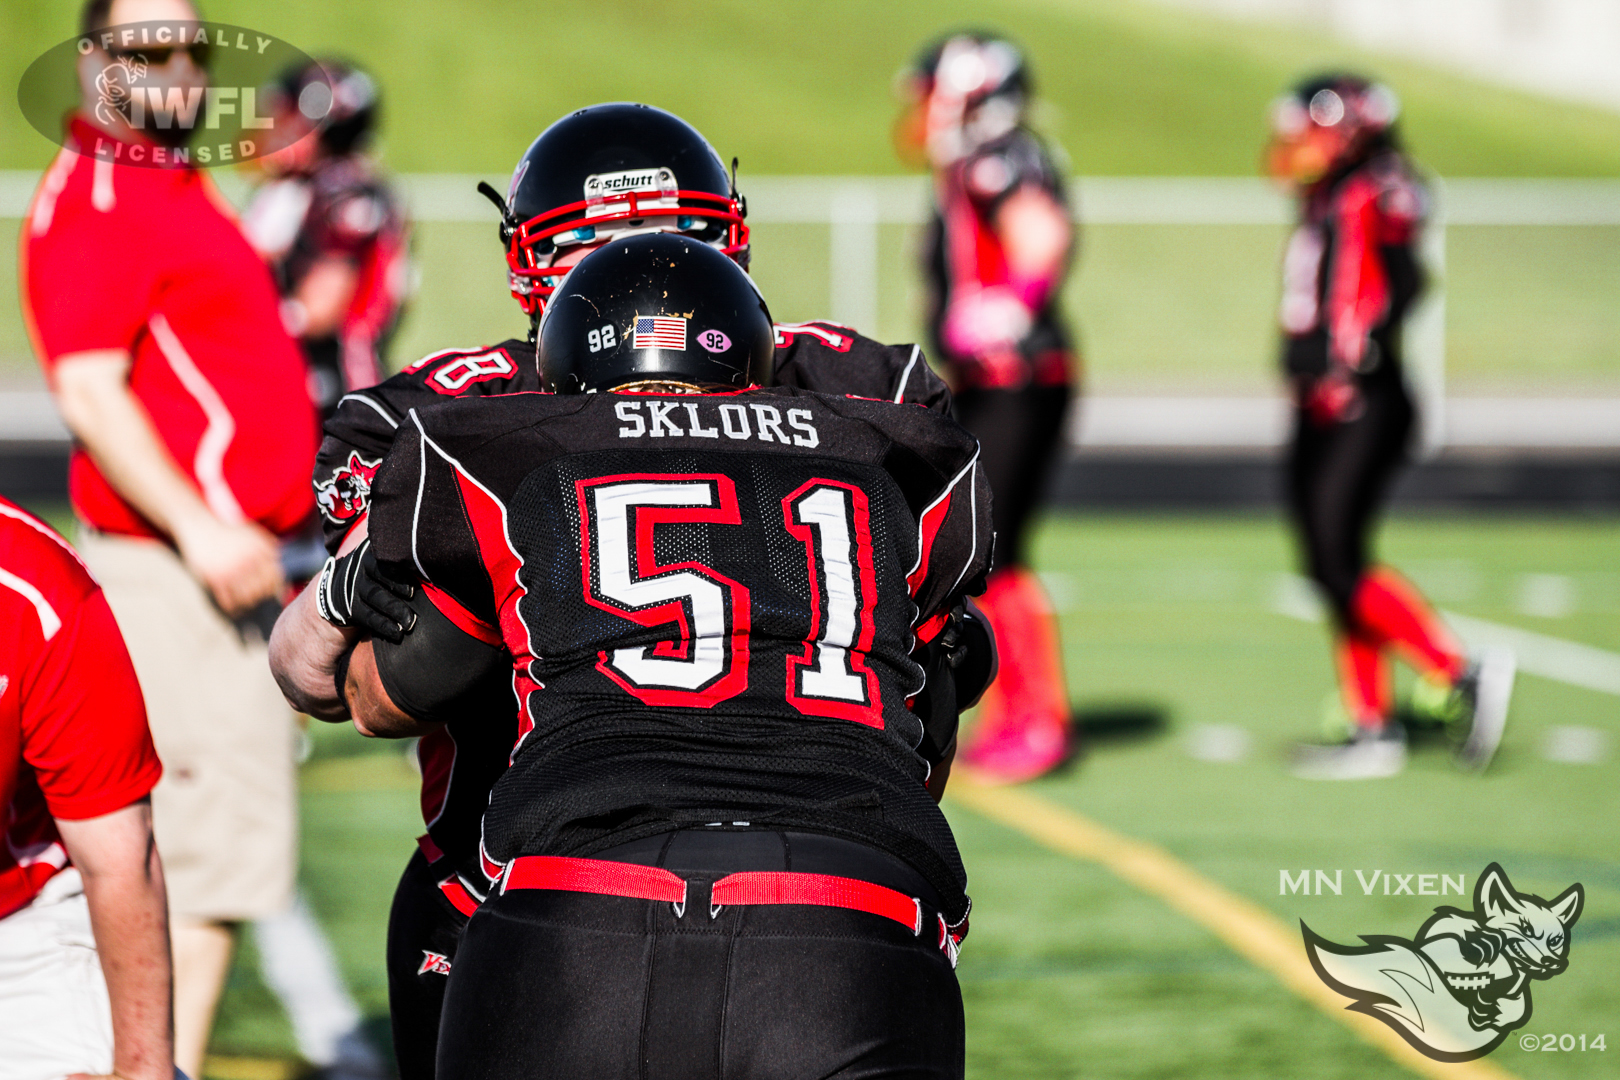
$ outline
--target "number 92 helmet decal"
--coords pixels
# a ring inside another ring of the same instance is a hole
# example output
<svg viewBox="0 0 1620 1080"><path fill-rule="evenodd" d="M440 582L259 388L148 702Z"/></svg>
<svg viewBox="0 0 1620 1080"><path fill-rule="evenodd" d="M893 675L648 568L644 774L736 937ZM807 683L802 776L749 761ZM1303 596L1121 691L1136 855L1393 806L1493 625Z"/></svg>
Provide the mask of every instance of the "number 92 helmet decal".
<svg viewBox="0 0 1620 1080"><path fill-rule="evenodd" d="M550 125L530 146L514 171L503 210L501 237L506 250L512 293L527 314L536 315L564 272L549 271L558 253L571 246L655 231L683 233L715 247L746 267L749 260L749 230L745 223L746 205L718 154L695 128L669 112L640 103L609 103L582 108Z"/></svg>
<svg viewBox="0 0 1620 1080"><path fill-rule="evenodd" d="M748 273L718 250L683 234L654 233L610 241L570 268L547 303L540 322L538 339L542 374L548 388L559 393L581 393L624 388L715 390L770 384L774 358L774 332L768 307Z"/></svg>

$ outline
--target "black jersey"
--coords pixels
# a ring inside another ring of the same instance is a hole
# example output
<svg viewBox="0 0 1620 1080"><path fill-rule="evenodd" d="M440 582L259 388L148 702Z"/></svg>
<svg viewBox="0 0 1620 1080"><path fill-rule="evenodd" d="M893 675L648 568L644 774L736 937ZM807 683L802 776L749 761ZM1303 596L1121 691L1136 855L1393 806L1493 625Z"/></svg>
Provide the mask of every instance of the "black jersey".
<svg viewBox="0 0 1620 1080"><path fill-rule="evenodd" d="M379 385L346 395L328 422L315 473L315 488L329 550L335 552L350 528L366 514L375 473L409 410L455 398L481 397L539 390L543 386L533 345L514 339L483 348L444 350L428 355ZM916 345L883 345L836 323L814 322L776 326L776 379L780 384L919 404L948 414L951 394ZM493 782L505 769L515 736L516 700L511 701L512 722L498 732L489 723L464 724L456 719L421 741L416 751L423 779L421 805L428 838L422 845L431 859L447 854L458 866L478 842L478 828Z"/></svg>
<svg viewBox="0 0 1620 1080"><path fill-rule="evenodd" d="M355 290L336 329L321 338L302 337L301 344L311 367L311 387L322 415L328 415L345 390L368 386L384 376L383 358L410 292L409 227L401 199L388 181L364 155L347 155L320 159L307 174L289 176L262 186L243 215L243 229L269 262L282 296L295 295L315 264L335 258L352 266L356 273Z"/></svg>
<svg viewBox="0 0 1620 1080"><path fill-rule="evenodd" d="M349 530L365 514L372 477L408 410L448 398L486 396L543 389L534 345L514 339L489 347L434 352L376 386L346 395L324 427L325 436L315 467L315 488L329 550L335 552ZM883 345L839 324L820 321L775 326L775 380L779 385L917 404L948 413L951 392L930 368L919 345Z"/></svg>
<svg viewBox="0 0 1620 1080"><path fill-rule="evenodd" d="M1317 185L1303 199L1301 221L1290 240L1284 262L1284 286L1279 318L1284 335L1283 364L1287 374L1313 380L1335 369L1355 375L1360 382L1400 386L1401 322L1424 288L1425 274L1417 250L1430 199L1414 167L1397 151L1387 149Z"/></svg>
<svg viewBox="0 0 1620 1080"><path fill-rule="evenodd" d="M1026 128L1019 128L985 145L944 171L935 184L935 200L922 252L928 292L928 322L936 357L956 368L962 385L975 385L984 374L973 361L977 358L954 354L941 340L945 312L955 291L1001 286L1008 280L1005 255L991 225L998 210L1013 193L1027 186L1035 186L1064 206L1068 200L1062 176L1038 137ZM1068 357L1073 343L1061 311L1061 289L1054 289L1016 350L1027 368L1024 381L1042 385L1065 385L1070 379Z"/></svg>
<svg viewBox="0 0 1620 1080"><path fill-rule="evenodd" d="M383 566L425 581L424 592L458 625L475 634L498 633L511 655L519 701L519 735L511 766L495 785L483 823L483 854L491 870L521 854L588 855L619 843L690 824L756 822L841 835L888 850L928 876L960 918L966 879L948 825L924 786L931 766L918 752L923 725L907 706L924 682L912 648L936 633L952 603L982 589L992 542L988 488L977 468L977 441L940 412L779 387L711 395L521 394L414 411L377 475L368 528Z"/></svg>

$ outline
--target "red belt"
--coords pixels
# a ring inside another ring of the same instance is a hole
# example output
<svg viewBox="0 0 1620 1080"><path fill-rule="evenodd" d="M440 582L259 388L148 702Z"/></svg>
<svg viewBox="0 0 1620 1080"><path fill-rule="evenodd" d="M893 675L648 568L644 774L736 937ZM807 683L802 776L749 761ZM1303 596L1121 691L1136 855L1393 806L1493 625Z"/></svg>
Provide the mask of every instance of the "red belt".
<svg viewBox="0 0 1620 1080"><path fill-rule="evenodd" d="M921 900L863 880L830 875L793 872L736 872L716 880L711 887L710 918L726 906L798 904L855 910L890 918L920 937L924 924ZM524 856L510 862L501 889L544 889L589 893L672 903L677 917L684 917L688 881L662 868L613 861L549 856ZM955 963L957 947L966 933L966 919L953 928L939 914L940 948Z"/></svg>

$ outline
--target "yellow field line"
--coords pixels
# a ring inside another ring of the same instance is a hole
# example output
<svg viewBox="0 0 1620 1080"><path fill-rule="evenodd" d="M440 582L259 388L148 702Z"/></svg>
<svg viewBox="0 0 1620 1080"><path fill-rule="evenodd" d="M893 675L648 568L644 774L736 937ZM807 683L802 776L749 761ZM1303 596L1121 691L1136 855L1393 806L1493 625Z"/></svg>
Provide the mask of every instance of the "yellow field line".
<svg viewBox="0 0 1620 1080"><path fill-rule="evenodd" d="M309 1066L295 1059L245 1057L239 1056L209 1055L204 1062L203 1076L211 1080L294 1080L305 1075L310 1071Z"/></svg>
<svg viewBox="0 0 1620 1080"><path fill-rule="evenodd" d="M1276 977L1292 991L1413 1072L1437 1080L1513 1080L1512 1075L1484 1060L1444 1064L1422 1055L1386 1025L1366 1015L1346 1010L1347 1000L1322 983L1306 957L1300 935L1272 913L1205 878L1157 846L1121 835L1079 814L1018 789L980 785L960 774L952 777L949 790L952 800L1057 852L1100 864L1118 877L1161 900L1224 940L1233 950Z"/></svg>

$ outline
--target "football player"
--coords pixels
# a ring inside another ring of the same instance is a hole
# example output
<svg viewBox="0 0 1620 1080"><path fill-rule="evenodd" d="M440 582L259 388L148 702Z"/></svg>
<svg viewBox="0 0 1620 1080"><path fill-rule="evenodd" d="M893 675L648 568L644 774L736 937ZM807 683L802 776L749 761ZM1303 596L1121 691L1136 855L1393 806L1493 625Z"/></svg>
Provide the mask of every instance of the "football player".
<svg viewBox="0 0 1620 1080"><path fill-rule="evenodd" d="M1402 371L1401 328L1426 279L1417 248L1430 196L1396 135L1397 99L1389 88L1354 75L1332 74L1307 79L1273 104L1268 166L1299 198L1300 220L1287 249L1280 315L1284 364L1296 405L1288 484L1289 505L1306 564L1331 608L1341 690L1354 729L1342 744L1300 747L1294 766L1300 775L1322 780L1389 776L1404 767L1405 732L1393 718L1387 656L1393 649L1448 689L1460 765L1477 770L1488 764L1500 739L1514 676L1512 655L1490 651L1471 664L1462 647L1414 587L1389 567L1373 563L1368 551L1369 534L1396 470L1404 461L1416 414Z"/></svg>
<svg viewBox="0 0 1620 1080"><path fill-rule="evenodd" d="M934 349L953 379L955 417L979 438L996 503L996 568L981 604L1004 645L1001 674L986 696L961 761L983 779L1010 783L1030 779L1059 766L1072 753L1069 705L1055 620L1044 591L1026 562L1025 531L1060 445L1076 358L1061 311L1060 296L1075 242L1062 177L1045 146L1024 122L1032 81L1023 54L1011 42L993 35L959 32L926 48L903 82L911 101L897 132L903 154L920 150L933 175L934 210L924 255Z"/></svg>
<svg viewBox="0 0 1620 1080"><path fill-rule="evenodd" d="M513 295L535 328L551 291L570 266L611 237L675 231L710 245L746 266L750 253L744 201L718 155L695 129L667 111L636 104L606 104L578 110L549 127L519 160L506 198L494 197L502 212L501 236ZM482 721L465 728L454 720L419 743L426 832L401 881L390 918L389 969L396 1049L403 1080L431 1077L439 1006L461 928L490 885L477 871L478 826L492 785L506 766L515 736L516 710L508 680L472 691L477 698L505 695L514 721L502 731ZM380 385L346 395L328 424L316 471L316 487L330 551L350 553L342 565L334 558L319 591L323 612L336 626L366 621L372 608L359 593L358 558L374 472L411 408L455 398L540 390L543 382L533 339L432 354ZM819 391L856 394L948 410L949 393L915 345L884 346L835 323L776 324L773 381ZM401 624L380 619L382 633L402 634ZM617 342L598 333L598 345L613 349ZM722 343L713 339L693 345L705 351Z"/></svg>
<svg viewBox="0 0 1620 1080"><path fill-rule="evenodd" d="M968 912L964 872L948 825L934 803L947 775L955 711L913 711L927 656L988 572L991 509L974 438L938 411L772 386L774 331L764 301L739 266L694 237L658 234L617 239L585 257L548 299L539 334L547 392L413 409L377 474L368 527L374 555L363 576L388 579L407 596L416 627L396 645L378 637L349 648L344 633L304 613L304 661L323 675L327 710L349 709L365 734L423 735L463 708L462 689L483 669L505 673L521 700L518 744L485 812L481 856L499 884L468 924L451 972L437 1060L440 1077L686 1075L726 1060L757 1076L832 1076L855 1065L882 1074L962 1075L962 1006L953 966ZM926 681L940 691L955 679L947 662ZM482 719L504 727L510 714L493 708Z"/></svg>
<svg viewBox="0 0 1620 1080"><path fill-rule="evenodd" d="M329 58L294 66L279 78L267 99L280 131L288 132L288 145L257 160L271 180L259 189L243 217L244 232L273 269L283 297L282 315L290 333L299 339L310 370L311 393L323 418L328 417L345 391L374 385L384 377L383 352L399 321L410 287L408 226L400 200L367 152L375 130L379 106L377 84L365 71L348 62Z"/></svg>

